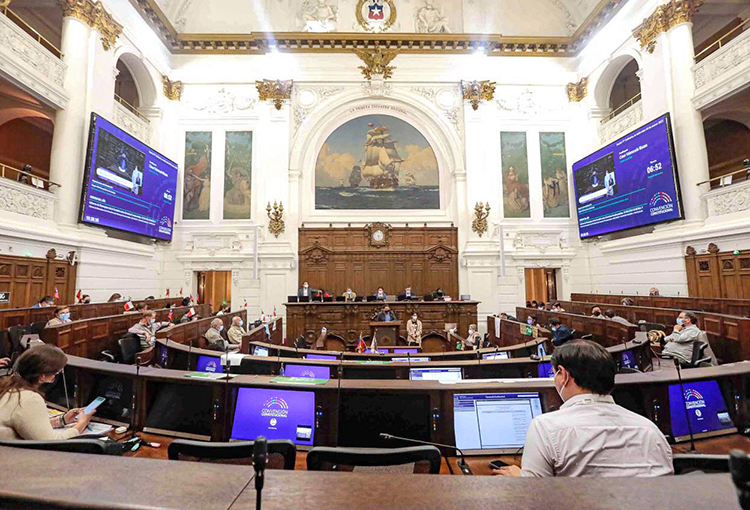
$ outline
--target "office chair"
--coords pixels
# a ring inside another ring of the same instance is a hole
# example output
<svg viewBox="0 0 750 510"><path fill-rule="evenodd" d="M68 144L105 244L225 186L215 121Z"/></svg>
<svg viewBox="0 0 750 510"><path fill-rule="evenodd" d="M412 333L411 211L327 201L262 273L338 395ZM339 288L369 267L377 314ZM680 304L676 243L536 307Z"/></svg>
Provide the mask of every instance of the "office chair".
<svg viewBox="0 0 750 510"><path fill-rule="evenodd" d="M705 356L705 352L708 347L708 343L697 340L693 342L692 354L690 363L671 355L663 353L659 356L663 359L669 359L671 360L678 359L681 367L686 369L712 366L713 357L709 356Z"/></svg>
<svg viewBox="0 0 750 510"><path fill-rule="evenodd" d="M750 510L750 458L743 452L739 450L731 450L729 458L729 465L732 476L733 482L736 488L740 505L743 510Z"/></svg>
<svg viewBox="0 0 750 510"><path fill-rule="evenodd" d="M233 464L252 465L252 460L254 441L228 442L208 442L180 439L176 439L168 446L168 459L177 460ZM268 469L294 470L296 461L296 446L291 440L268 440Z"/></svg>
<svg viewBox="0 0 750 510"><path fill-rule="evenodd" d="M45 327L47 323L42 321L38 321L33 323L29 326L29 333L34 334L40 335L42 331Z"/></svg>
<svg viewBox="0 0 750 510"><path fill-rule="evenodd" d="M7 334L10 345L10 352L13 353L18 352L19 354L23 351L23 347L21 344L21 340L24 335L27 334L27 328L22 326L13 326L7 329Z"/></svg>
<svg viewBox="0 0 750 510"><path fill-rule="evenodd" d="M116 356L107 350L101 352L102 360L112 362L118 362L124 364L128 364L132 365L136 363L136 355L140 350L140 338L135 333L127 333L118 340L118 352Z"/></svg>
<svg viewBox="0 0 750 510"><path fill-rule="evenodd" d="M690 474L697 471L708 474L713 473L728 473L730 470L729 459L730 455L700 454L673 454L673 466L676 475Z"/></svg>
<svg viewBox="0 0 750 510"><path fill-rule="evenodd" d="M441 457L440 449L433 446L417 446L413 447L387 449L379 448L350 448L314 447L309 451L306 459L308 471L353 471L358 467L375 467L402 466L408 464L414 464L413 469L415 473L423 473L436 474L440 473ZM424 469L424 462L428 463L428 471Z"/></svg>
<svg viewBox="0 0 750 510"><path fill-rule="evenodd" d="M55 451L75 453L84 453L100 455L122 455L122 446L118 443L113 443L109 444L104 441L98 439L84 438L74 438L66 440L0 440L0 446L50 451Z"/></svg>

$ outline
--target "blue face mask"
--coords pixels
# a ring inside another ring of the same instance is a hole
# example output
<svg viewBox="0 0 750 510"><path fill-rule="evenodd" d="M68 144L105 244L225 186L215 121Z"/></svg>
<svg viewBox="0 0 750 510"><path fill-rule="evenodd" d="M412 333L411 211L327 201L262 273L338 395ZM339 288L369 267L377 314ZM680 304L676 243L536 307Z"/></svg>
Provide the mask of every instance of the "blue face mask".
<svg viewBox="0 0 750 510"><path fill-rule="evenodd" d="M240 320L238 324L239 327L243 327L244 325L244 321L242 320Z"/></svg>
<svg viewBox="0 0 750 510"><path fill-rule="evenodd" d="M70 319L70 313L68 312L64 313L63 312L60 316L60 319L63 321L69 321Z"/></svg>
<svg viewBox="0 0 750 510"><path fill-rule="evenodd" d="M679 317L676 320L676 324L682 326L683 324L683 319Z"/></svg>
<svg viewBox="0 0 750 510"><path fill-rule="evenodd" d="M149 321L149 324L153 325L154 323L155 325L156 320L153 318L152 317Z"/></svg>
<svg viewBox="0 0 750 510"><path fill-rule="evenodd" d="M218 330L221 334L222 330L223 332L224 326L220 326Z"/></svg>

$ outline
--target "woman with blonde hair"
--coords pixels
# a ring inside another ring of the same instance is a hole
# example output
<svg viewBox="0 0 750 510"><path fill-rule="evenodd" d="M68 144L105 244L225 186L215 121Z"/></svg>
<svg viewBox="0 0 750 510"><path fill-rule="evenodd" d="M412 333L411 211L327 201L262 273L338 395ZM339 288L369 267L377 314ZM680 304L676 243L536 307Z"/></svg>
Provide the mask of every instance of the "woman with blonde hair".
<svg viewBox="0 0 750 510"><path fill-rule="evenodd" d="M72 438L84 432L94 413L87 414L81 409L71 409L66 413L50 419L45 402L40 392L43 385L51 384L55 381L67 363L67 357L63 351L55 346L44 344L30 348L18 358L10 376L0 379L0 439L55 440ZM65 428L69 424L75 424L71 427Z"/></svg>

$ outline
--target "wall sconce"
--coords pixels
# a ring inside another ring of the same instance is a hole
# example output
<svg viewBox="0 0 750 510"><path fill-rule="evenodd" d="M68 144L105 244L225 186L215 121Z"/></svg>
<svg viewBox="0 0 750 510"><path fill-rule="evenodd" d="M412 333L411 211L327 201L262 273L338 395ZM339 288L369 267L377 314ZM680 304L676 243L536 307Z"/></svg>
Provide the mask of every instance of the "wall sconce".
<svg viewBox="0 0 750 510"><path fill-rule="evenodd" d="M488 228L488 224L487 219L489 215L490 209L489 201L485 204L478 202L475 206L474 213L475 217L472 223L472 230L479 235L480 239L486 231L487 233Z"/></svg>
<svg viewBox="0 0 750 510"><path fill-rule="evenodd" d="M494 97L496 82L491 82L487 79L482 81L462 81L461 83L464 100L469 101L474 111L478 110L480 102L485 101L492 101Z"/></svg>
<svg viewBox="0 0 750 510"><path fill-rule="evenodd" d="M261 81L256 81L256 85L259 95L259 100L264 101L268 100L272 101L276 109L280 110L284 101L289 99L290 101L293 84L293 80L263 80Z"/></svg>
<svg viewBox="0 0 750 510"><path fill-rule="evenodd" d="M266 210L270 220L268 228L270 233L274 235L277 238L285 231L285 225L283 219L283 203L278 203L275 201L272 207L269 201Z"/></svg>

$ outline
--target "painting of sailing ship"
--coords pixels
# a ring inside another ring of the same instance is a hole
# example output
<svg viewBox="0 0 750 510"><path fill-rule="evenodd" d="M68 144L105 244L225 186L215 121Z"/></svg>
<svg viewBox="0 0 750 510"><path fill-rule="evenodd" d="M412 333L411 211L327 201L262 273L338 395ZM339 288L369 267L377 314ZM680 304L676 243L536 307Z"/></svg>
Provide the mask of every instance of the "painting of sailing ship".
<svg viewBox="0 0 750 510"><path fill-rule="evenodd" d="M316 209L322 210L421 209L440 209L439 174L438 165L434 150L422 134L410 124L393 116L383 115L367 115L349 121L338 127L327 139L321 148L316 163L315 175Z"/></svg>

